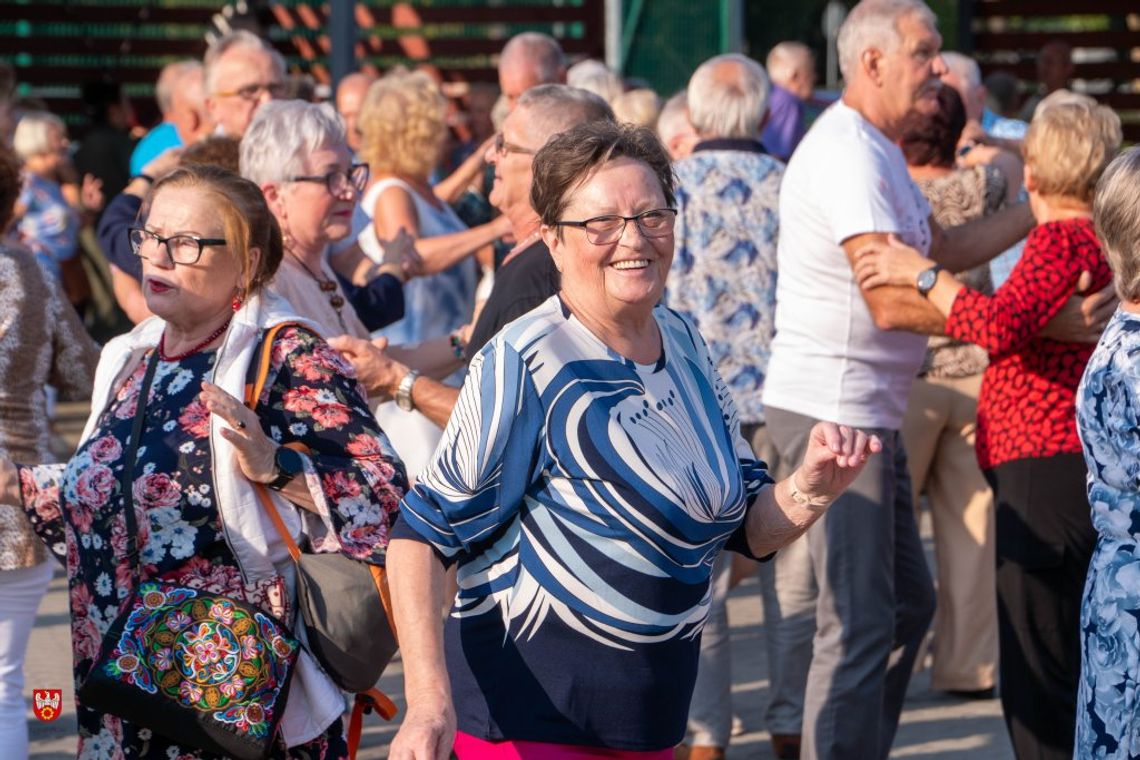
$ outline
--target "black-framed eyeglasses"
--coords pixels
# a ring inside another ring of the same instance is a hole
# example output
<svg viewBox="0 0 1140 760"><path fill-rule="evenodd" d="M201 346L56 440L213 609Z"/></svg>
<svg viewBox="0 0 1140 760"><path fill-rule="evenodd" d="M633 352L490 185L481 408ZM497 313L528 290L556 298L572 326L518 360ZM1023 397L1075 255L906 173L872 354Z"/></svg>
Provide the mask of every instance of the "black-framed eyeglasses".
<svg viewBox="0 0 1140 760"><path fill-rule="evenodd" d="M606 245L619 241L623 235L627 222L635 222L642 235L648 238L657 238L664 237L672 233L677 213L676 208L660 208L645 211L637 215L629 217L618 215L604 215L581 221L556 221L555 226L565 226L583 229L589 242L596 245Z"/></svg>
<svg viewBox="0 0 1140 760"><path fill-rule="evenodd" d="M231 91L224 91L215 93L214 97L238 97L247 101L253 101L258 99L263 91L268 93L272 99L280 99L285 95L286 89L286 85L281 82L271 82L267 83L253 83Z"/></svg>
<svg viewBox="0 0 1140 760"><path fill-rule="evenodd" d="M535 155L537 151L520 146L507 141L502 132L497 133L492 147L497 155L505 155L509 153L515 153L525 155Z"/></svg>
<svg viewBox="0 0 1140 760"><path fill-rule="evenodd" d="M224 246L228 242L223 238L204 238L184 233L162 237L143 228L133 227L128 229L128 238L132 252L140 258L149 258L146 248L152 244L158 247L165 247L169 261L177 265L191 265L198 262L206 246Z"/></svg>
<svg viewBox="0 0 1140 760"><path fill-rule="evenodd" d="M361 163L351 165L347 173L342 170L334 170L322 175L304 175L289 177L290 182L309 182L324 183L330 195L341 196L350 188L355 192L359 193L363 191L367 184L369 176L369 165Z"/></svg>

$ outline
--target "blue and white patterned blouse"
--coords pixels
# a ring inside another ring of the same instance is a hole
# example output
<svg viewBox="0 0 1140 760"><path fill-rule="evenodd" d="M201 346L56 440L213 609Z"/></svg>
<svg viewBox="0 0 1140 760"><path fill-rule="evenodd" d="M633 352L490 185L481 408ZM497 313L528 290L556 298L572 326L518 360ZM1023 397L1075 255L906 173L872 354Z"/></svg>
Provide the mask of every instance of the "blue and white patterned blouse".
<svg viewBox="0 0 1140 760"><path fill-rule="evenodd" d="M1089 567L1081 611L1082 657L1074 758L1140 758L1140 633L1137 628L1140 617L1140 315L1117 310L1088 363L1077 396L1077 422L1088 471L1088 492L1092 520L1099 537Z"/></svg>
<svg viewBox="0 0 1140 760"><path fill-rule="evenodd" d="M699 641L710 601L709 578L714 559L726 544L748 553L741 526L751 500L771 480L740 435L735 407L698 334L682 316L660 306L653 313L663 338L663 357L654 365L639 365L616 354L581 324L556 296L506 327L476 357L435 457L404 501L395 537L425 539L442 555L458 562L459 589L445 632L448 665L460 730L484 739L535 741L657 751L675 745L683 736L696 669Z"/></svg>
<svg viewBox="0 0 1140 760"><path fill-rule="evenodd" d="M778 195L785 165L763 152L759 142L740 140L720 140L701 143L693 155L675 163L679 212L675 233L676 254L667 282L666 304L690 318L697 326L722 377L731 389L742 423L764 423L762 394L774 331L777 277Z"/></svg>

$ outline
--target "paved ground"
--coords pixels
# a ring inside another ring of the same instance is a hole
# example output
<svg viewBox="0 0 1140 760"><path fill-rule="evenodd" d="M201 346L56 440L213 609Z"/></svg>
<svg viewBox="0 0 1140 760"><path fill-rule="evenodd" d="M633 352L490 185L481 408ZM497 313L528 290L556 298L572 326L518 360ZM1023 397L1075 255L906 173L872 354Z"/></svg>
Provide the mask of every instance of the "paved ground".
<svg viewBox="0 0 1140 760"><path fill-rule="evenodd" d="M959 701L931 691L926 673L914 677L891 758L942 760L1012 760L1013 754L1004 730L997 701ZM40 608L28 653L26 693L30 697L33 688L61 688L64 692L65 713L55 722L41 723L28 713L31 742L30 757L40 760L64 760L75 755L75 730L66 586L60 570ZM768 687L759 587L754 579L741 584L734 592L729 604L732 627L734 708L744 725L746 732L734 739L728 754L731 760L767 760L771 757L762 718ZM362 760L384 759L395 728L372 716L367 719L363 747L360 753ZM403 708L401 666L397 660L390 666L380 686ZM69 437L76 434L76 414L64 416L63 433Z"/></svg>

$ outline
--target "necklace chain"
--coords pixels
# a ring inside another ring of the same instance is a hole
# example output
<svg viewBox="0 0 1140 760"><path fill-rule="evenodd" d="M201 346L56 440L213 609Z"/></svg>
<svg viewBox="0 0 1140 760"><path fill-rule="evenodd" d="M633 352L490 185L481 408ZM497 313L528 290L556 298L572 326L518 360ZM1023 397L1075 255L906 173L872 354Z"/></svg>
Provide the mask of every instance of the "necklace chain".
<svg viewBox="0 0 1140 760"><path fill-rule="evenodd" d="M203 340L187 351L176 355L168 355L165 349L165 329L162 335L158 347L158 352L160 360L167 362L173 362L180 361L188 357L197 353L212 343L224 333L232 320L232 314L225 322Z"/></svg>
<svg viewBox="0 0 1140 760"><path fill-rule="evenodd" d="M307 266L301 257L296 254L292 249L286 248L287 252L318 285L322 292L329 294L329 304L335 311L343 331L348 332L342 313L345 300L337 291L337 285L334 280L324 279Z"/></svg>

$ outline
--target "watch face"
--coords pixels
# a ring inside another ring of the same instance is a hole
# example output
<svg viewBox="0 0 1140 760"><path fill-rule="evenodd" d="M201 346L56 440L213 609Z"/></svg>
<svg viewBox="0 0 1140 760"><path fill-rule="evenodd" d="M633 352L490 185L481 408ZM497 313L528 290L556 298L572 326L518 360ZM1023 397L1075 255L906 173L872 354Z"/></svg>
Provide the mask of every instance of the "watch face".
<svg viewBox="0 0 1140 760"><path fill-rule="evenodd" d="M920 273L918 277L917 284L918 290L924 294L930 291L934 286L937 280L938 271L930 269Z"/></svg>
<svg viewBox="0 0 1140 760"><path fill-rule="evenodd" d="M283 446L278 449L275 459L278 469L284 474L291 476L295 476L303 472L304 468L303 458L299 453L292 449Z"/></svg>

